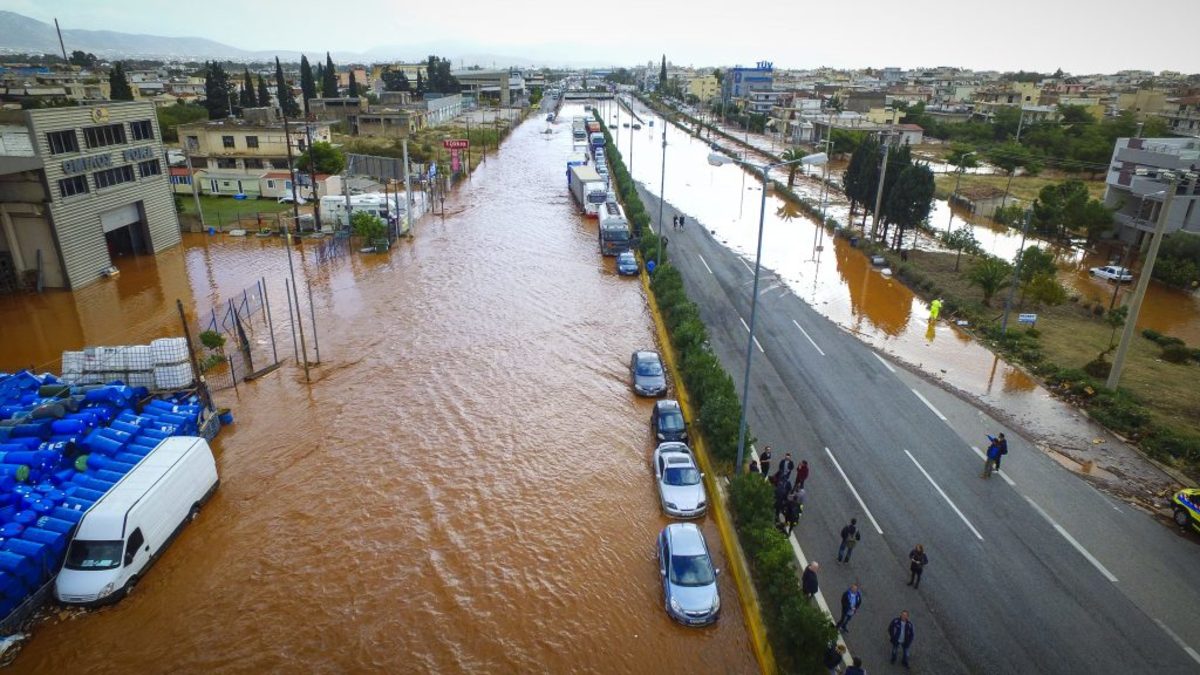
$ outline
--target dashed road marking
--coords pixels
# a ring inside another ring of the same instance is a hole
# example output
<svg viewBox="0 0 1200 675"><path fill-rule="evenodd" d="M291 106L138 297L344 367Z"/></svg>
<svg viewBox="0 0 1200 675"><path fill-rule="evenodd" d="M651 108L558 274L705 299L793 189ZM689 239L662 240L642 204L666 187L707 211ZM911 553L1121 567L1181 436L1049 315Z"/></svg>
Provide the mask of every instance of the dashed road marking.
<svg viewBox="0 0 1200 675"><path fill-rule="evenodd" d="M947 417L940 412L934 405L919 392L915 389L910 389L934 414L944 422L948 421Z"/></svg>
<svg viewBox="0 0 1200 675"><path fill-rule="evenodd" d="M752 274L753 274L753 270L744 259L739 257L738 259L748 271Z"/></svg>
<svg viewBox="0 0 1200 675"><path fill-rule="evenodd" d="M1006 474L997 469L995 473L1001 477L1008 485L1015 487L1015 482ZM986 454L979 448L975 446L971 446L971 449L982 459L986 461Z"/></svg>
<svg viewBox="0 0 1200 675"><path fill-rule="evenodd" d="M983 541L983 537L948 496L940 486L909 451L905 449L905 453L948 504L980 541Z"/></svg>
<svg viewBox="0 0 1200 675"><path fill-rule="evenodd" d="M756 336L752 339L758 348L760 352L765 354L765 351L762 346L759 342ZM739 319L744 327L748 332L750 331L749 327L745 320L739 316Z"/></svg>
<svg viewBox="0 0 1200 675"><path fill-rule="evenodd" d="M871 350L872 355L878 360L892 373L897 373L894 367L877 353Z"/></svg>
<svg viewBox="0 0 1200 675"><path fill-rule="evenodd" d="M706 269L710 274L714 274L711 268L702 255L698 254L696 255L700 260Z"/></svg>
<svg viewBox="0 0 1200 675"><path fill-rule="evenodd" d="M1111 582L1115 583L1118 581L1116 577L1059 524L1031 498L1023 495L1026 501L1062 536L1104 576Z"/></svg>
<svg viewBox="0 0 1200 675"><path fill-rule="evenodd" d="M883 534L881 527L842 468L829 448L825 447L826 453L850 490L853 495L864 511L879 535Z"/></svg>
<svg viewBox="0 0 1200 675"><path fill-rule="evenodd" d="M808 340L820 355L824 357L826 355L817 344L809 334L800 325L794 318L793 323Z"/></svg>
<svg viewBox="0 0 1200 675"><path fill-rule="evenodd" d="M1172 630L1164 623L1155 617L1154 622L1165 632L1196 662L1200 663L1200 653L1189 646Z"/></svg>

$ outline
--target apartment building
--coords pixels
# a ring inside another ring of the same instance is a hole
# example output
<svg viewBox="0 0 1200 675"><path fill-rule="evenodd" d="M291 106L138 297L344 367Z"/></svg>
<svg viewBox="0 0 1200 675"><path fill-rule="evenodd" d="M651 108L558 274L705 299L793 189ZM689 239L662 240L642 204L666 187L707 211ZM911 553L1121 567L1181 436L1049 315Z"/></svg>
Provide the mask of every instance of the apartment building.
<svg viewBox="0 0 1200 675"><path fill-rule="evenodd" d="M1163 170L1186 171L1200 171L1200 138L1119 138L1116 143L1106 180L1105 205L1114 211L1118 239L1140 245L1149 241L1149 236L1155 228L1164 202L1164 184L1158 174ZM1179 184L1168 215L1166 230L1168 234L1181 230L1200 235L1200 185L1194 182Z"/></svg>
<svg viewBox="0 0 1200 675"><path fill-rule="evenodd" d="M1160 114L1165 119L1170 133L1182 136L1200 137L1200 94L1177 98L1167 99Z"/></svg>

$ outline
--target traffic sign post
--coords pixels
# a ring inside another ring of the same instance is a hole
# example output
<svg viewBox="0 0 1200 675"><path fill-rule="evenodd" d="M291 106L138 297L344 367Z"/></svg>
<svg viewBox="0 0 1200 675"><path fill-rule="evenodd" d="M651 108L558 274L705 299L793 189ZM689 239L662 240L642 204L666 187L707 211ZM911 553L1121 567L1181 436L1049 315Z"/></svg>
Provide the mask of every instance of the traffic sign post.
<svg viewBox="0 0 1200 675"><path fill-rule="evenodd" d="M1038 316L1036 313L1021 313L1018 317L1018 322L1021 324L1027 324L1031 326L1035 326Z"/></svg>

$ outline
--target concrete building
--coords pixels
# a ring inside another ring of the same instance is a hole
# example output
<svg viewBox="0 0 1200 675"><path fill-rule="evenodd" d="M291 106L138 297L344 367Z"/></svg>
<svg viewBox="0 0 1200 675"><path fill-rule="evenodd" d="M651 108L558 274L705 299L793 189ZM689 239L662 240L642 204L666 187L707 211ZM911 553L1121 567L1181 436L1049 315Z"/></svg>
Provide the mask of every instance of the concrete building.
<svg viewBox="0 0 1200 675"><path fill-rule="evenodd" d="M1143 120L1149 115L1153 115L1162 112L1166 101L1166 93L1158 90L1140 88L1132 92L1120 93L1117 97L1116 107L1118 111L1131 110L1139 120Z"/></svg>
<svg viewBox="0 0 1200 675"><path fill-rule="evenodd" d="M1163 202L1163 195L1156 195L1166 187L1157 174L1164 170L1200 171L1200 138L1119 138L1116 143L1106 180L1104 202L1107 207L1115 210L1114 216L1117 227L1117 239L1139 245L1147 243L1160 215ZM1200 235L1200 183L1180 184L1172 203L1165 230L1168 234L1181 230Z"/></svg>
<svg viewBox="0 0 1200 675"><path fill-rule="evenodd" d="M316 119L327 122L347 122L349 117L367 110L369 101L364 97L341 97L339 98L314 98L309 100L309 111Z"/></svg>
<svg viewBox="0 0 1200 675"><path fill-rule="evenodd" d="M461 94L440 94L428 93L422 102L424 109L426 126L438 126L450 121L462 113L463 101Z"/></svg>
<svg viewBox="0 0 1200 675"><path fill-rule="evenodd" d="M130 102L24 111L0 120L0 274L24 282L32 281L47 287L78 288L100 280L113 265L114 256L158 253L181 242L180 228L168 179L165 155L153 103Z"/></svg>
<svg viewBox="0 0 1200 675"><path fill-rule="evenodd" d="M245 110L242 117L180 125L177 130L186 152L190 155L196 181L202 193L222 195L243 194L254 197L261 195L259 179L269 170L289 170L287 141L290 137L293 158L306 151L311 134L311 142L331 142L330 123L322 122L305 123L289 123L288 133L285 137L283 122L274 108L254 108Z"/></svg>
<svg viewBox="0 0 1200 675"><path fill-rule="evenodd" d="M1168 99L1164 104L1162 111L1160 115L1166 120L1170 133L1182 136L1200 137L1200 94L1185 97Z"/></svg>
<svg viewBox="0 0 1200 675"><path fill-rule="evenodd" d="M702 104L710 101L716 98L720 92L721 83L711 74L690 77L687 81L687 93L699 99Z"/></svg>
<svg viewBox="0 0 1200 675"><path fill-rule="evenodd" d="M760 61L752 68L737 66L726 70L722 84L721 100L727 104L736 99L744 99L751 91L770 91L773 87L773 63L766 61Z"/></svg>

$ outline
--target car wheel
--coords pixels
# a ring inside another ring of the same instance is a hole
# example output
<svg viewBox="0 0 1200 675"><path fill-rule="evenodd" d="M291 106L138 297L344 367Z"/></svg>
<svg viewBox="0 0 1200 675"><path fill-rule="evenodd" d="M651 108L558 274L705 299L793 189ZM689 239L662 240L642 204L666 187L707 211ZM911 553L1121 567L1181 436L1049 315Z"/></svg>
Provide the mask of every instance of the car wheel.
<svg viewBox="0 0 1200 675"><path fill-rule="evenodd" d="M1189 526L1191 522L1191 518L1189 514L1185 509L1174 509L1173 519L1178 526L1182 528L1185 528Z"/></svg>
<svg viewBox="0 0 1200 675"><path fill-rule="evenodd" d="M131 593L132 594L136 587L139 581L139 577L135 575L128 581L122 591L122 598L128 597Z"/></svg>

